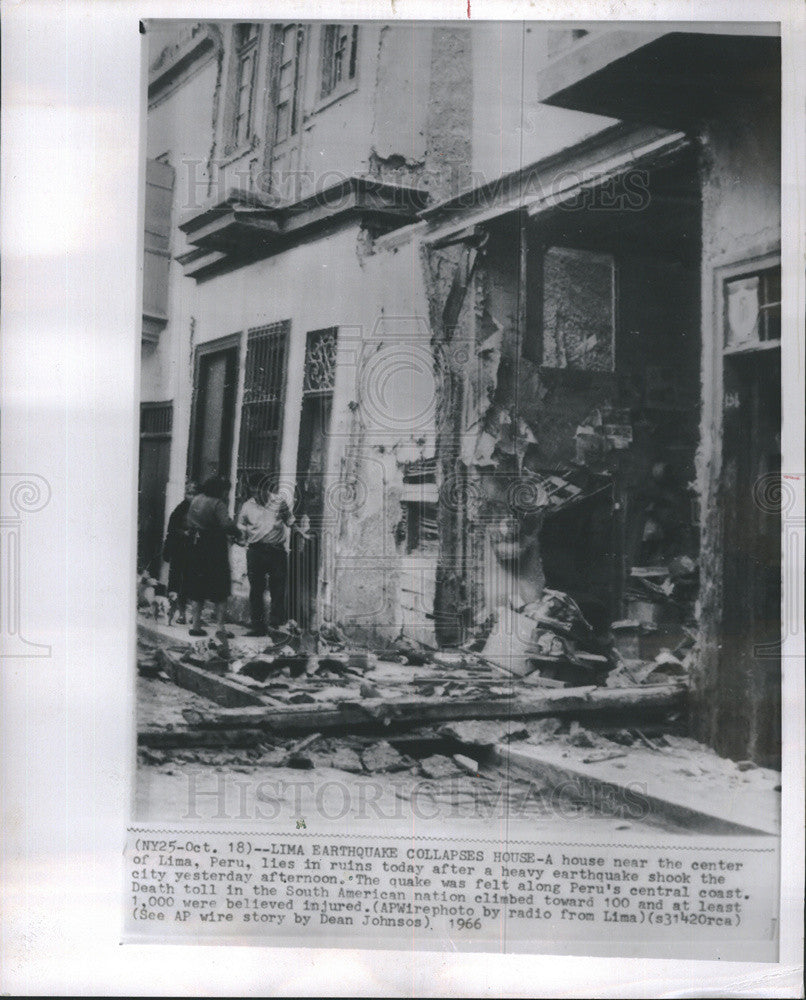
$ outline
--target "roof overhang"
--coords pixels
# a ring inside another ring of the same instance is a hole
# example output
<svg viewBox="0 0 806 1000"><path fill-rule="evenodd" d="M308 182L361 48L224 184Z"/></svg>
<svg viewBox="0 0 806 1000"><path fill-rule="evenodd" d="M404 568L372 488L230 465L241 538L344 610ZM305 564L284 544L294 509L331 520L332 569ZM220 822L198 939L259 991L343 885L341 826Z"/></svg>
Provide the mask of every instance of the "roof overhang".
<svg viewBox="0 0 806 1000"><path fill-rule="evenodd" d="M575 43L548 65L538 80L538 95L541 102L568 109L673 128L690 128L749 101L766 101L778 108L780 89L780 36L777 24L707 26L690 30L643 30L615 27L594 31Z"/></svg>
<svg viewBox="0 0 806 1000"><path fill-rule="evenodd" d="M178 258L187 275L200 279L233 267L278 253L303 240L340 224L355 220L375 225L381 232L388 232L414 221L428 202L428 193L421 189L391 184L361 177L351 177L293 203L278 204L252 194L232 191L222 200L210 203L188 214L179 225L192 249Z"/></svg>

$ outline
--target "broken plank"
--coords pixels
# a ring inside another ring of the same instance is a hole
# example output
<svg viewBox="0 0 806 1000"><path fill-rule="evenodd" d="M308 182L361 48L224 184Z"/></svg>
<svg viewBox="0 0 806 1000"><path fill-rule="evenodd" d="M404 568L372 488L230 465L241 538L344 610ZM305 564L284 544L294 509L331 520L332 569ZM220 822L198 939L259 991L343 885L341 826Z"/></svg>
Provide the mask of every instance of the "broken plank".
<svg viewBox="0 0 806 1000"><path fill-rule="evenodd" d="M311 746L316 742L321 739L321 733L317 732L307 736L293 744L287 751L286 757L286 761L300 754Z"/></svg>
<svg viewBox="0 0 806 1000"><path fill-rule="evenodd" d="M311 705L265 706L203 710L184 710L183 715L192 726L203 728L261 727L276 734L344 729L359 725L385 725L389 722L412 726L466 719L509 719L561 714L596 714L629 711L634 719L642 714L682 708L688 691L683 683L636 688L600 688L594 687L530 690L501 702L490 699L429 699L418 697L399 699L368 699Z"/></svg>
<svg viewBox="0 0 806 1000"><path fill-rule="evenodd" d="M340 703L340 710L355 709L365 713L365 719L416 722L420 724L458 719L510 718L534 715L564 713L597 713L629 710L635 712L666 710L684 705L687 688L683 685L671 685L635 688L615 688L593 687L550 689L518 692L505 701L498 702L492 699L462 698L425 699L417 697L398 699L367 699L360 702L348 701Z"/></svg>
<svg viewBox="0 0 806 1000"><path fill-rule="evenodd" d="M351 723L358 724L366 721L366 715L358 709L343 710L334 703L320 702L312 704L288 704L279 708L272 706L245 706L241 708L212 708L208 710L186 709L181 713L188 724L201 728L242 727L261 726L265 729L285 733L304 733L322 729L331 729Z"/></svg>

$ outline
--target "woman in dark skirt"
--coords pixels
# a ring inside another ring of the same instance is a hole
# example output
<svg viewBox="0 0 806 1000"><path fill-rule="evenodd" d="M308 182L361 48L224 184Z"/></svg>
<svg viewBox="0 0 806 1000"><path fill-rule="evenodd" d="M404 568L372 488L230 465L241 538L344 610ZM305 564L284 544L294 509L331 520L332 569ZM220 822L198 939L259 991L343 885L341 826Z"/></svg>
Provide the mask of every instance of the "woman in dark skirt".
<svg viewBox="0 0 806 1000"><path fill-rule="evenodd" d="M229 559L229 539L239 537L239 532L229 515L226 502L231 484L223 478L216 477L206 481L191 502L187 514L188 538L187 567L185 586L187 596L193 603L193 627L190 631L190 636L205 636L201 618L204 602L210 600L216 605L217 635L223 638L230 637L225 628L226 603L231 591L231 573Z"/></svg>
<svg viewBox="0 0 806 1000"><path fill-rule="evenodd" d="M198 492L196 483L188 479L185 489L185 497L172 512L169 518L163 553L164 560L170 564L168 583L169 598L174 601L179 612L177 622L183 625L186 621L186 610L187 598L186 587L188 540L187 515L191 500ZM169 615L169 625L172 617L172 611Z"/></svg>

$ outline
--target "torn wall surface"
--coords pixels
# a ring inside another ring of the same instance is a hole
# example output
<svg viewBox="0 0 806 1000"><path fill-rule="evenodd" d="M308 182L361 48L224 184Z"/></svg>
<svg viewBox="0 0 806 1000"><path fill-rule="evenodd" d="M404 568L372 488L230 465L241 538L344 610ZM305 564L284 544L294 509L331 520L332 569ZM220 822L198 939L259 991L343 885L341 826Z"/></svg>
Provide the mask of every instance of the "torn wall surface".
<svg viewBox="0 0 806 1000"><path fill-rule="evenodd" d="M696 185L693 161L683 155L678 163L653 170L651 185L660 207L628 223L618 212L554 212L528 219L515 213L449 238L434 238L425 253L436 355L442 362L449 393L438 439L438 462L443 479L455 484L458 502L443 512L440 535L444 609L453 613L453 632L445 630L445 642L492 617L512 616L509 608L540 601L545 585L570 593L600 629L657 599L643 578L631 579L631 570L652 560L697 559L697 531L690 518L699 403L698 379L699 245L696 189L684 216L662 206L669 185ZM653 622L676 646L682 625L691 622L691 590L673 583L675 599L660 598L665 610ZM572 358L571 339L561 355L548 353L545 336L562 313L569 333L589 327L579 344L586 352ZM588 280L594 263L608 276L600 292ZM569 298L577 313L568 313Z"/></svg>

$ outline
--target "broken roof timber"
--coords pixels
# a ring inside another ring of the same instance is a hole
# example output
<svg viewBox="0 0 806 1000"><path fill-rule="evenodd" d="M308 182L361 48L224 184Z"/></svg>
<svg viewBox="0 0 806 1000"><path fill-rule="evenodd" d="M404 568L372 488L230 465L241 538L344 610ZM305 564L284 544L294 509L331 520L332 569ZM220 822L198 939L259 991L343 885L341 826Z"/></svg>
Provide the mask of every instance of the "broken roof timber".
<svg viewBox="0 0 806 1000"><path fill-rule="evenodd" d="M604 183L639 165L652 164L676 155L691 146L691 141L684 131L669 131L656 126L635 126L618 123L577 144L486 184L476 187L421 211L420 216L428 225L423 239L430 244L442 244L474 234L474 227L513 212L527 210L531 216L573 199L582 189Z"/></svg>

